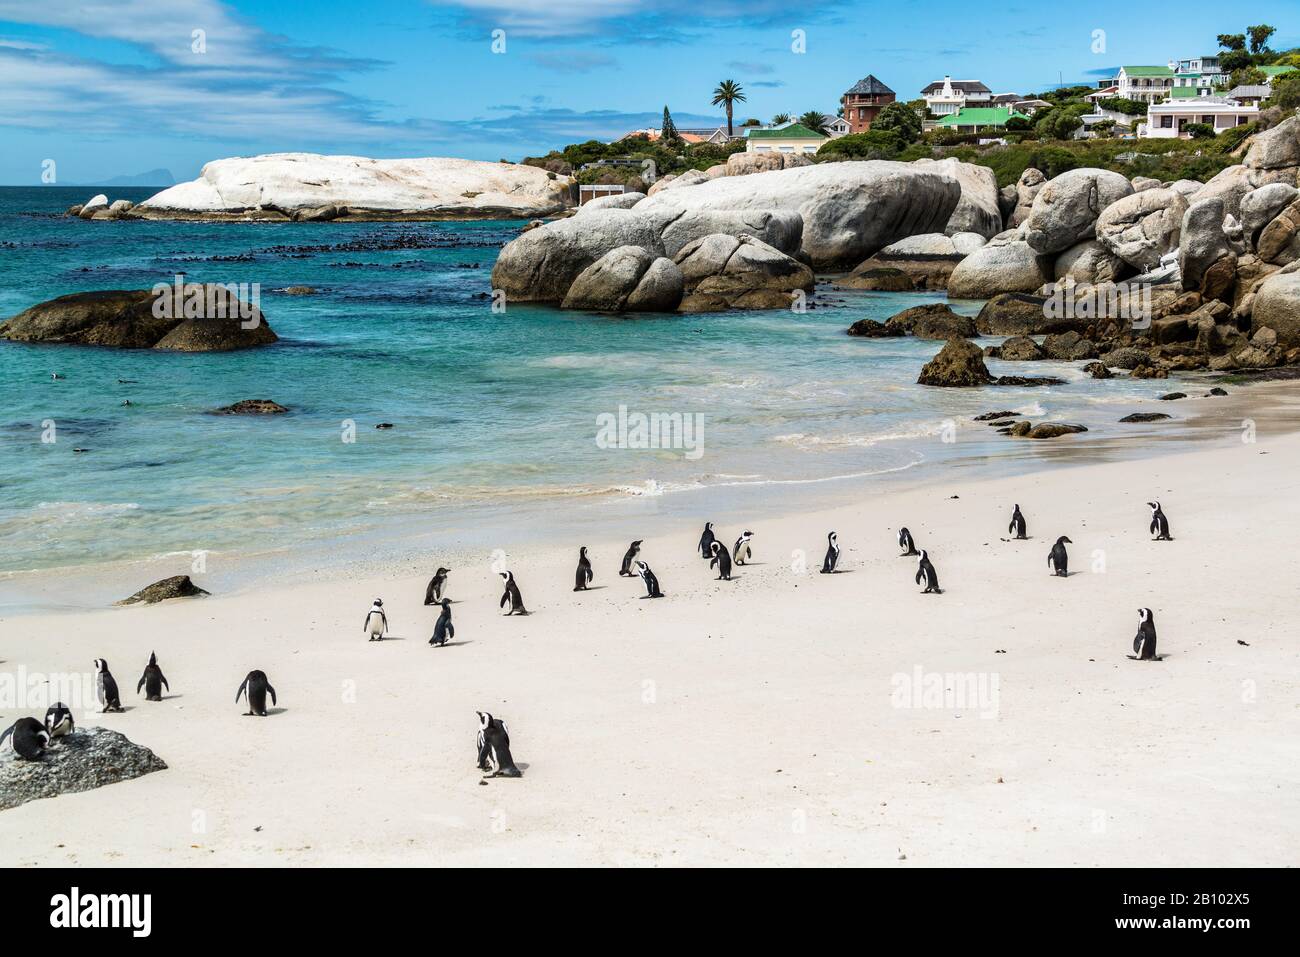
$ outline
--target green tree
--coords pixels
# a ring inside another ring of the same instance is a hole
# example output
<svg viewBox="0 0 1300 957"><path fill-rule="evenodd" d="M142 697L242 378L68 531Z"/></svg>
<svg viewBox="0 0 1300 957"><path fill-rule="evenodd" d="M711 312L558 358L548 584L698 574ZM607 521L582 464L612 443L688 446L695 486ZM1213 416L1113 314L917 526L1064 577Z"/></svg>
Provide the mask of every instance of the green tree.
<svg viewBox="0 0 1300 957"><path fill-rule="evenodd" d="M1267 81L1267 77L1262 71L1254 67L1250 67L1231 71L1228 87L1233 87L1249 85L1264 85Z"/></svg>
<svg viewBox="0 0 1300 957"><path fill-rule="evenodd" d="M1289 110L1300 106L1300 71L1292 73L1284 74L1275 78L1272 85L1272 93L1267 103L1278 106L1285 110Z"/></svg>
<svg viewBox="0 0 1300 957"><path fill-rule="evenodd" d="M1259 54L1266 51L1268 41L1277 30L1273 26L1263 24L1246 27L1249 37L1250 53Z"/></svg>
<svg viewBox="0 0 1300 957"><path fill-rule="evenodd" d="M1244 50L1232 50L1220 56L1219 61L1220 68L1225 72L1231 73L1237 70L1250 68L1253 64L1252 55Z"/></svg>
<svg viewBox="0 0 1300 957"><path fill-rule="evenodd" d="M798 122L807 128L814 131L820 132L823 125L829 122L829 118L824 114L816 110L810 110L800 115Z"/></svg>
<svg viewBox="0 0 1300 957"><path fill-rule="evenodd" d="M665 105L663 112L663 116L661 128L661 137L666 141L679 140L680 136L671 117L668 107Z"/></svg>
<svg viewBox="0 0 1300 957"><path fill-rule="evenodd" d="M742 124L742 127L757 127L762 125L759 119L751 117L746 119Z"/></svg>
<svg viewBox="0 0 1300 957"><path fill-rule="evenodd" d="M895 132L906 143L912 143L920 137L922 130L922 121L916 111L904 103L893 102L883 108L872 123L870 128Z"/></svg>
<svg viewBox="0 0 1300 957"><path fill-rule="evenodd" d="M818 160L871 159L892 159L898 156L904 145L903 139L896 131L877 129L873 124L873 128L863 133L853 134L829 140L820 147L817 154Z"/></svg>
<svg viewBox="0 0 1300 957"><path fill-rule="evenodd" d="M1217 41L1220 47L1225 50L1244 50L1246 39L1244 34L1221 34L1217 36Z"/></svg>
<svg viewBox="0 0 1300 957"><path fill-rule="evenodd" d="M782 112L777 114L772 118L771 122L773 126L777 126L791 122L791 118L790 114Z"/></svg>
<svg viewBox="0 0 1300 957"><path fill-rule="evenodd" d="M1215 134L1212 126L1204 123L1193 123L1187 124L1183 127L1183 132L1187 133L1192 139L1202 139L1213 138Z"/></svg>
<svg viewBox="0 0 1300 957"><path fill-rule="evenodd" d="M728 137L733 135L733 110L735 102L746 102L746 97L741 86L732 80L728 79L720 82L713 92L712 105L724 105L727 118Z"/></svg>
<svg viewBox="0 0 1300 957"><path fill-rule="evenodd" d="M1011 116L1008 120L1005 127L1007 131L1015 132L1026 131L1032 129L1032 123L1026 118L1022 116Z"/></svg>

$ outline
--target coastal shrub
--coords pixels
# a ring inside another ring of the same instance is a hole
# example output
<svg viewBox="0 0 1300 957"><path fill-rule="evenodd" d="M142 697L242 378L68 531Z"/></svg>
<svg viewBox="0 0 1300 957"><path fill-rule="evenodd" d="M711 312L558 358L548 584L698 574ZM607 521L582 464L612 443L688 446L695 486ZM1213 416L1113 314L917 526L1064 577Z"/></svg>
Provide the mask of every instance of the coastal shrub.
<svg viewBox="0 0 1300 957"><path fill-rule="evenodd" d="M1244 140L1259 130L1259 125L1256 121L1225 130L1217 136L1213 148L1220 153L1230 153L1239 147Z"/></svg>
<svg viewBox="0 0 1300 957"><path fill-rule="evenodd" d="M817 160L878 159L894 159L899 155L904 145L902 137L893 130L879 129L874 127L864 133L850 134L830 140L822 145L817 152Z"/></svg>
<svg viewBox="0 0 1300 957"><path fill-rule="evenodd" d="M1213 138L1215 134L1212 126L1204 123L1193 123L1184 125L1184 131L1193 139L1204 139Z"/></svg>
<svg viewBox="0 0 1300 957"><path fill-rule="evenodd" d="M920 138L922 131L922 120L916 111L905 104L895 102L887 105L881 110L872 124L871 131L888 131L897 134L902 143L910 143Z"/></svg>
<svg viewBox="0 0 1300 957"><path fill-rule="evenodd" d="M1273 83L1272 94L1267 102L1271 106L1278 106L1285 110L1290 110L1300 106L1300 71L1289 74L1285 74L1276 78Z"/></svg>

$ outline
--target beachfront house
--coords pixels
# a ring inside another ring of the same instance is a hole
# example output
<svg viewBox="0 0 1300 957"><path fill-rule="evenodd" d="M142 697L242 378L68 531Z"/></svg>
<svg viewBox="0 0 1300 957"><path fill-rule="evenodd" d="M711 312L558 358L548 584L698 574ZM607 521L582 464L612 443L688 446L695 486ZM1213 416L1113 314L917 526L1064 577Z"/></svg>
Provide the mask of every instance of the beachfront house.
<svg viewBox="0 0 1300 957"><path fill-rule="evenodd" d="M869 130L873 121L884 106L894 102L896 98L895 92L873 75L869 74L851 87L841 96L841 105L843 109L843 119L847 124L849 133L860 133Z"/></svg>
<svg viewBox="0 0 1300 957"><path fill-rule="evenodd" d="M831 138L838 138L852 132L851 124L842 117L837 117L822 125L821 131Z"/></svg>
<svg viewBox="0 0 1300 957"><path fill-rule="evenodd" d="M829 137L821 131L814 131L798 123L794 123L777 128L746 127L746 151L750 153L769 153L773 152L803 154L815 154L820 147Z"/></svg>
<svg viewBox="0 0 1300 957"><path fill-rule="evenodd" d="M977 80L954 80L946 74L943 80L933 82L921 90L928 112L939 119L957 114L966 107L979 108L992 106L992 91L984 84Z"/></svg>
<svg viewBox="0 0 1300 957"><path fill-rule="evenodd" d="M1148 138L1190 138L1187 127L1194 124L1203 124L1212 128L1215 134L1250 122L1258 116L1259 110L1258 105L1243 103L1224 97L1196 97L1192 98L1172 98L1164 102L1152 103L1148 106L1147 120L1139 135Z"/></svg>
<svg viewBox="0 0 1300 957"><path fill-rule="evenodd" d="M1029 116L1004 107L967 107L954 114L941 118L936 124L938 128L952 130L961 133L973 133L990 130L1003 130L1010 119L1014 117L1029 120Z"/></svg>
<svg viewBox="0 0 1300 957"><path fill-rule="evenodd" d="M1135 66L1121 66L1115 84L1118 97L1148 103L1157 103L1167 98L1174 86L1175 71L1168 66Z"/></svg>

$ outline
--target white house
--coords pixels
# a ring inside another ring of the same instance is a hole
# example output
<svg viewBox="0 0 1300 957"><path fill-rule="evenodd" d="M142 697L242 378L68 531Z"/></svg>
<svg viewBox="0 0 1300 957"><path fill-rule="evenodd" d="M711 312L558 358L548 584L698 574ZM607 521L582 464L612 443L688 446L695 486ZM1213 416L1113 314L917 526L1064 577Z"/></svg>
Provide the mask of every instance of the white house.
<svg viewBox="0 0 1300 957"><path fill-rule="evenodd" d="M955 81L949 76L945 76L942 81L934 81L922 90L928 111L936 117L953 115L968 107L992 107L993 92L979 80L961 80Z"/></svg>
<svg viewBox="0 0 1300 957"><path fill-rule="evenodd" d="M1152 103L1148 106L1147 121L1140 135L1149 138L1187 138L1191 135L1183 131L1192 124L1204 124L1210 126L1216 134L1251 121L1259 115L1258 105L1245 104L1223 97L1195 97L1191 98L1172 99L1166 102Z"/></svg>
<svg viewBox="0 0 1300 957"><path fill-rule="evenodd" d="M751 127L747 128L747 152L754 153L776 152L802 154L815 154L823 143L828 140L828 136L820 131L813 131L796 122L779 128L769 128Z"/></svg>
<svg viewBox="0 0 1300 957"><path fill-rule="evenodd" d="M821 130L831 138L838 138L848 134L851 129L849 122L842 117L837 117L822 125Z"/></svg>
<svg viewBox="0 0 1300 957"><path fill-rule="evenodd" d="M1168 97L1174 86L1175 71L1168 66L1122 66L1116 78L1117 96L1121 98L1150 103L1158 102Z"/></svg>

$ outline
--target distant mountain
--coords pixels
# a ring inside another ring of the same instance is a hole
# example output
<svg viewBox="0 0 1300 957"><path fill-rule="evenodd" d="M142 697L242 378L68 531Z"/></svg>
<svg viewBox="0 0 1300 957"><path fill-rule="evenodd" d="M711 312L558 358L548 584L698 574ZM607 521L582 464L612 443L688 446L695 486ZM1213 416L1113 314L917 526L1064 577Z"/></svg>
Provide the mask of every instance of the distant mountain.
<svg viewBox="0 0 1300 957"><path fill-rule="evenodd" d="M92 183L76 184L77 185L112 187L169 187L175 184L175 179L169 170L160 168L137 174L120 176Z"/></svg>

